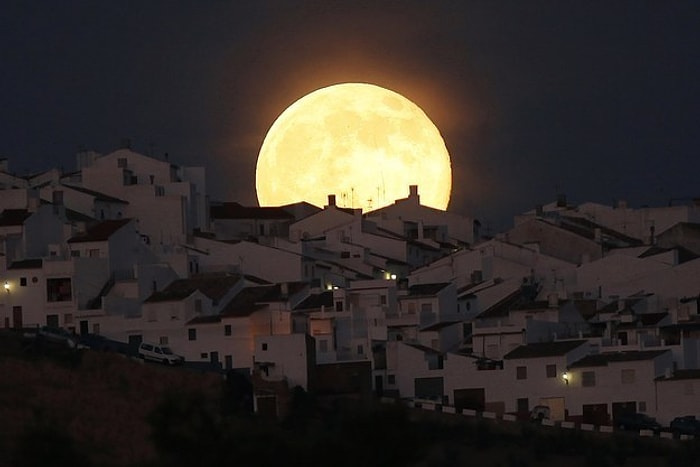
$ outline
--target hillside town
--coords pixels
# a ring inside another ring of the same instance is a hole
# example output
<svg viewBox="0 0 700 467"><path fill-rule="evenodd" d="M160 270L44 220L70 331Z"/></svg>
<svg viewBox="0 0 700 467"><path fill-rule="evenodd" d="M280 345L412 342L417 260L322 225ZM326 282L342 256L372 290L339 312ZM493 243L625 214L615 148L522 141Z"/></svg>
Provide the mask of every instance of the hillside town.
<svg viewBox="0 0 700 467"><path fill-rule="evenodd" d="M274 414L284 411L284 401L294 387L323 394L392 398L523 418L544 406L547 419L607 426L629 413L647 414L666 426L676 417L700 414L700 199L671 200L667 206L632 208L622 200L612 206L594 203L570 204L564 194L513 218L513 227L494 235L484 232L479 220L421 205L419 186L406 186L406 197L370 213L340 205L332 192L322 208L304 202L280 207L256 207L209 199L204 168L175 165L168 157L139 154L127 145L106 155L90 151L77 153L75 170L67 173L55 168L33 175L14 176L8 159L0 161L0 281L4 287L0 301L0 327L11 329L62 328L78 336L122 344L133 352L141 346L184 357L185 365L199 365L247 376L253 384L255 411Z"/></svg>

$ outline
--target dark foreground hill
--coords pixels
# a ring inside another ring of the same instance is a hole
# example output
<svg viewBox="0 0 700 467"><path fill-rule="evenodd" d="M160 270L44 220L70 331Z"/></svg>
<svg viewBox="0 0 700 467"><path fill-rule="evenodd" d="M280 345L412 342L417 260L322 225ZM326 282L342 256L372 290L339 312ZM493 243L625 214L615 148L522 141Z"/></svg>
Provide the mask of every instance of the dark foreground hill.
<svg viewBox="0 0 700 467"><path fill-rule="evenodd" d="M655 467L700 465L698 445L625 436L594 436L571 430L545 432L532 425L511 425L507 431L485 420L468 422L460 419L412 411L400 405L359 406L347 401L322 402L297 388L290 415L283 421L264 421L230 403L236 391L219 375L141 363L116 354L90 351L73 352L27 348L0 335L0 466L69 465L73 467L94 466L140 466L147 467L217 465L264 466L415 466L426 467L449 466L509 467L542 466L598 467L613 466Z"/></svg>

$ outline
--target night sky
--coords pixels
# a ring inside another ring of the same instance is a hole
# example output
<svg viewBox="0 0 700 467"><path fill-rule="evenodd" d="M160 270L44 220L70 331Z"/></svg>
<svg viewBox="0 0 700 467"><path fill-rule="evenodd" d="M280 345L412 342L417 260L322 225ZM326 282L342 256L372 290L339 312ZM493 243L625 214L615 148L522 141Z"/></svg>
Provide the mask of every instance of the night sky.
<svg viewBox="0 0 700 467"><path fill-rule="evenodd" d="M268 127L289 104L311 91L334 83L357 81L373 83L401 93L418 104L440 129L453 159L453 192L449 210L474 216L495 230L509 225L511 215L554 200L563 191L572 202L627 200L631 206L668 204L669 199L700 196L700 1L383 1L123 1L3 1L0 28L0 155L9 159L11 171L22 175L56 166L73 171L79 147L107 153L119 148L123 138L131 138L133 150L148 154L168 153L175 164L206 166L211 197L255 206L255 159Z"/></svg>

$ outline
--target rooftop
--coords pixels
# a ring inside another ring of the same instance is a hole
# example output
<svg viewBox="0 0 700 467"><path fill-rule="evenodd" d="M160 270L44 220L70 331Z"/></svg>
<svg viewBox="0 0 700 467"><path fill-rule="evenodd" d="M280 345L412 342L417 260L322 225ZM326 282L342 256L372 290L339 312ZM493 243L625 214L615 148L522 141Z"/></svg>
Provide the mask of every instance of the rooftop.
<svg viewBox="0 0 700 467"><path fill-rule="evenodd" d="M95 225L89 228L86 232L78 234L68 240L68 243L95 242L108 240L114 233L133 220L128 218L127 219L109 220L102 221Z"/></svg>
<svg viewBox="0 0 700 467"><path fill-rule="evenodd" d="M649 360L653 359L667 352L671 351L667 349L662 350L632 351L609 352L591 355L589 355L575 362L570 367L572 368L607 366L611 363Z"/></svg>
<svg viewBox="0 0 700 467"><path fill-rule="evenodd" d="M535 358L561 356L565 355L569 352L586 343L586 340L570 340L568 341L558 341L542 343L535 343L523 345L518 347L504 356L503 359L514 359Z"/></svg>

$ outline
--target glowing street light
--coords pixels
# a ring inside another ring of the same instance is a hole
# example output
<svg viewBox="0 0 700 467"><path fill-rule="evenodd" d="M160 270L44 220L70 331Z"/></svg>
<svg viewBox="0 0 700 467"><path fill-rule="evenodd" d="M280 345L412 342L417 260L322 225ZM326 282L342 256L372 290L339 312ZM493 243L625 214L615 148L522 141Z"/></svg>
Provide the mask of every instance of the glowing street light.
<svg viewBox="0 0 700 467"><path fill-rule="evenodd" d="M566 372L565 371L562 375L562 378L567 385L569 384L569 374Z"/></svg>
<svg viewBox="0 0 700 467"><path fill-rule="evenodd" d="M8 281L5 281L4 286L5 290L9 293L10 289L10 285Z"/></svg>

